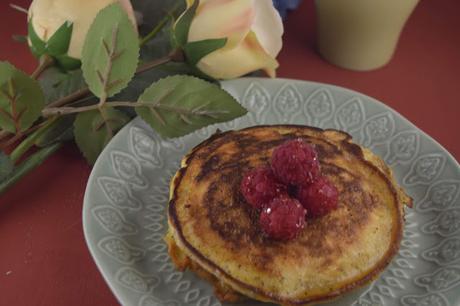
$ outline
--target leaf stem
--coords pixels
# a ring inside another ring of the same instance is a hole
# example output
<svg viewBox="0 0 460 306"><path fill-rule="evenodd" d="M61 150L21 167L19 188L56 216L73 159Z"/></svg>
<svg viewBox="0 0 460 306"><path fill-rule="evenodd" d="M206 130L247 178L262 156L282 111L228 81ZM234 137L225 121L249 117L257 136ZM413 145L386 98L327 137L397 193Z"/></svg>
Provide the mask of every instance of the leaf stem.
<svg viewBox="0 0 460 306"><path fill-rule="evenodd" d="M53 102L49 104L48 104L47 108L53 108L62 106L75 101L86 96L91 93L88 87L84 87L72 93Z"/></svg>
<svg viewBox="0 0 460 306"><path fill-rule="evenodd" d="M157 103L152 103L140 101L136 102L115 101L105 103L102 107L98 104L80 107L70 107L48 108L42 111L43 117L58 116L83 112L100 109L106 107L148 107L153 110L160 109L177 113L184 116L186 115L215 117L216 115L228 113L225 111L219 111L217 110L211 111L203 109L207 106L205 105L200 106L193 109L190 109Z"/></svg>
<svg viewBox="0 0 460 306"><path fill-rule="evenodd" d="M4 143L0 144L0 149L4 150L5 149L19 140L21 137L26 136L33 132L42 127L45 122L42 122L42 123L34 125L25 131L19 134L14 135L6 131L1 131L0 134L0 141L9 136L13 135L13 137L9 139Z"/></svg>
<svg viewBox="0 0 460 306"><path fill-rule="evenodd" d="M23 155L25 153L32 147L37 139L45 132L46 132L51 125L57 118L57 117L51 119L46 121L33 133L18 145L10 155L10 159L14 162L17 162Z"/></svg>
<svg viewBox="0 0 460 306"><path fill-rule="evenodd" d="M87 106L77 107L65 107L47 108L42 111L42 114L44 117L57 116L83 112L89 111L96 110L106 107L139 107L138 103L130 102L106 102L103 107L97 104Z"/></svg>
<svg viewBox="0 0 460 306"><path fill-rule="evenodd" d="M136 72L136 74L140 74L152 69L169 62L172 61L172 55L174 54L168 54L167 56L148 62L143 64L139 66Z"/></svg>
<svg viewBox="0 0 460 306"><path fill-rule="evenodd" d="M4 192L16 182L20 179L43 163L46 159L62 146L62 143L56 143L56 144L46 147L38 151L32 155L27 159L15 168L14 172L10 175L7 179L0 183L0 194Z"/></svg>
<svg viewBox="0 0 460 306"><path fill-rule="evenodd" d="M0 94L6 97L9 103L10 109L10 113L9 113L2 109L0 109L0 114L12 121L15 129L16 136L21 135L20 120L25 110L23 110L18 113L16 104L18 96L17 96L15 84L13 79L9 79L7 83L8 87L7 91L0 89Z"/></svg>
<svg viewBox="0 0 460 306"><path fill-rule="evenodd" d="M107 94L110 84L109 84L111 72L112 72L113 63L116 59L121 53L117 53L117 44L119 28L118 25L113 28L112 34L112 38L110 48L105 40L103 40L104 49L108 58L108 61L106 69L103 74L98 70L96 70L99 76L101 83L103 87L103 91L100 99L99 106L103 106L107 99L108 94ZM123 50L119 51L122 52Z"/></svg>
<svg viewBox="0 0 460 306"><path fill-rule="evenodd" d="M84 87L70 94L55 101L51 103L45 108L44 112L47 112L47 109L60 107L67 104L71 103L81 98L88 96L91 92L88 87ZM136 74L140 74L164 64L170 62L172 59L172 53L166 56L146 63L138 67Z"/></svg>
<svg viewBox="0 0 460 306"><path fill-rule="evenodd" d="M35 70L31 75L32 78L34 79L38 79L43 72L53 64L53 59L47 55L44 55L40 58L39 63L39 64Z"/></svg>

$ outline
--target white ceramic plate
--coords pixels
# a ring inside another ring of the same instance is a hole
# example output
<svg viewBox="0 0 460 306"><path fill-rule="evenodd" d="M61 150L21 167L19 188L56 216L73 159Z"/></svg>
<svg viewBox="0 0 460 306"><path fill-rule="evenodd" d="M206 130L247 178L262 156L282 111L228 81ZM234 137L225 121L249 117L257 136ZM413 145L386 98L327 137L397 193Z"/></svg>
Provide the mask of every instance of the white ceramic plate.
<svg viewBox="0 0 460 306"><path fill-rule="evenodd" d="M167 229L166 210L169 180L178 168L180 160L187 151L211 135L218 128L223 130L236 129L259 124L293 123L345 130L358 142L370 148L392 166L399 181L415 201L415 208L407 210L407 219L401 249L385 272L368 288L337 301L333 305L418 305L435 306L460 305L460 167L451 155L437 143L397 113L380 102L356 92L333 86L302 81L255 79L241 79L222 83L223 87L238 99L251 113L232 122L206 128L180 139L163 140L138 117L116 135L98 159L89 180L84 200L83 225L88 246L102 274L121 304L138 306L157 305L175 306L182 305L211 306L220 305L208 284L189 272L183 273L176 271L168 256L163 236Z"/></svg>

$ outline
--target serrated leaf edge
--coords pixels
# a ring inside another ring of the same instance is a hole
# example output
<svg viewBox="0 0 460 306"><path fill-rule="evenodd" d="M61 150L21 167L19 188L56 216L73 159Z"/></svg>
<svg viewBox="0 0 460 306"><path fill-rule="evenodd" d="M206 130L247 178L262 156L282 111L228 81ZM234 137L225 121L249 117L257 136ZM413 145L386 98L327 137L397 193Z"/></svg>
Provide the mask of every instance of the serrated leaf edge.
<svg viewBox="0 0 460 306"><path fill-rule="evenodd" d="M161 105L161 102L157 101L153 103L149 103L149 101L144 101L140 98L153 86L162 81L173 78L181 77L185 77L207 83L211 86L215 86L226 93L230 97L238 104L243 112L237 117L244 116L248 112L241 103L234 97L228 92L221 88L217 85L208 81L193 76L185 75L175 75L173 76L169 76L160 79L145 89L138 99L138 103L141 103L140 107L144 106L149 108L150 110L155 109L160 109L162 108L171 111L175 111L177 114L177 111L187 111L189 114L201 116L211 116L214 114L206 113L199 113L207 105L203 105L196 107L192 110L185 109L171 108L167 105ZM164 137L169 138L175 138L185 136L194 132L199 129L206 127L204 126L197 129L191 131L185 134L178 136L167 135L163 133L159 133ZM188 118L184 117L179 114L180 118L187 124ZM161 115L157 112L152 114L159 120L158 115L161 119ZM143 117L139 112L138 114L146 123L150 125ZM222 112L220 112L215 115L222 114ZM222 123L220 121L215 123ZM163 119L164 125L166 124ZM151 128L155 129L152 125ZM208 126L213 124L209 124Z"/></svg>
<svg viewBox="0 0 460 306"><path fill-rule="evenodd" d="M108 65L105 72L101 72L96 69L96 74L103 87L103 91L100 96L96 93L91 90L91 86L89 86L90 90L98 97L100 98L100 105L104 104L107 98L111 97L117 94L127 87L129 83L134 77L135 73L124 80L125 79L118 79L110 81L110 76L114 62L120 57L125 50L116 50L116 43L118 38L119 26L118 22L112 32L112 37L111 46L108 46L108 44L103 38L102 41L103 47L108 57ZM89 33L96 22L98 17L106 10L112 7L118 7L122 15L129 21L129 24L132 28L134 34L136 31L131 23L128 16L120 4L116 3L112 3L107 6L99 12L90 27ZM108 94L110 88L117 85L122 81L126 81L126 86L118 89L112 93ZM138 48L137 53L136 65L138 65L138 61L140 48ZM83 75L86 81L88 78L84 68L83 71ZM82 55L82 61L85 59ZM85 45L87 43L85 39ZM85 46L82 48L85 49ZM88 85L90 85L88 81Z"/></svg>

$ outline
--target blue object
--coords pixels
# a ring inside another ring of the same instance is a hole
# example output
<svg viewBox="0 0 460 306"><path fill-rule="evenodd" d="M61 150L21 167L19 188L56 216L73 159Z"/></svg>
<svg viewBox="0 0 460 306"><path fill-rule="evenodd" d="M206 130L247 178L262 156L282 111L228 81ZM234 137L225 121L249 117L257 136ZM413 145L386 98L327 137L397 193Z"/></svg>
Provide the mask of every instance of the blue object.
<svg viewBox="0 0 460 306"><path fill-rule="evenodd" d="M302 0L273 0L274 5L279 12L282 18L285 19L287 14L288 10L293 10L297 8Z"/></svg>

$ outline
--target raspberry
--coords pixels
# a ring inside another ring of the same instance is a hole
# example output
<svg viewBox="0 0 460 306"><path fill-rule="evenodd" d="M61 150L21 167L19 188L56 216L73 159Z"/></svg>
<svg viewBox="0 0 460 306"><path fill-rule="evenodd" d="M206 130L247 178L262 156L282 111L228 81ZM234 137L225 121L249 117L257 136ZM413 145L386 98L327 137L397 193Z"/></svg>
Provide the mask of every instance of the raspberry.
<svg viewBox="0 0 460 306"><path fill-rule="evenodd" d="M244 176L241 182L241 192L248 203L252 205L255 209L260 209L270 201L274 198L287 192L287 188L283 185L278 182L272 171L269 167L263 167L250 170Z"/></svg>
<svg viewBox="0 0 460 306"><path fill-rule="evenodd" d="M272 200L262 211L260 215L260 224L264 232L271 238L279 240L289 240L295 238L297 235L303 228L305 224L305 219L306 211L299 202L298 200L285 196L281 196Z"/></svg>
<svg viewBox="0 0 460 306"><path fill-rule="evenodd" d="M312 217L318 217L323 216L329 212L337 208L338 204L338 191L334 185L328 180L324 177L319 177L315 182L308 186L303 186L299 188L297 194L297 198L303 206L305 208L308 210L308 215Z"/></svg>
<svg viewBox="0 0 460 306"><path fill-rule="evenodd" d="M271 166L274 173L281 182L298 186L306 185L313 182L320 175L320 167L316 152L312 146L306 143L301 139L296 139L285 143L276 148L273 152L271 160Z"/></svg>

